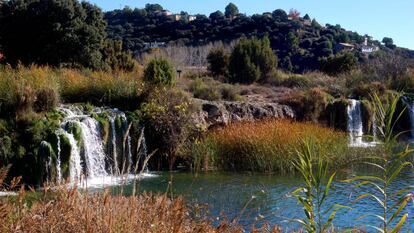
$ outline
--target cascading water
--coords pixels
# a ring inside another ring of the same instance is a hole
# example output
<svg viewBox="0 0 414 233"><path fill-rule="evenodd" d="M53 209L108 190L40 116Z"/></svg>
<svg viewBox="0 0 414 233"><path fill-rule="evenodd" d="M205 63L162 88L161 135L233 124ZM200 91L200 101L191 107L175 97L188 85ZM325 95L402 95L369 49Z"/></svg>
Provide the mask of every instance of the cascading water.
<svg viewBox="0 0 414 233"><path fill-rule="evenodd" d="M363 135L363 127L361 113L361 106L360 101L353 99L351 99L349 104L347 108L348 120L347 128L349 133L350 141L350 146L361 146L363 143L362 139Z"/></svg>
<svg viewBox="0 0 414 233"><path fill-rule="evenodd" d="M74 135L66 132L64 132L64 134L68 139L71 146L71 150L69 166L70 182L75 182L81 179L82 169L81 162L80 153L78 145L78 142L75 140Z"/></svg>
<svg viewBox="0 0 414 233"><path fill-rule="evenodd" d="M129 134L129 126L128 121L124 113L116 109L101 108L97 108L90 112L84 112L81 108L72 105L68 106L63 106L57 109L65 115L60 128L56 133L57 137L57 154L54 166L56 166L56 180L58 184L64 178L63 175L68 175L71 183L80 183L81 185L94 186L108 185L118 183L128 177L135 177L128 175L133 164L132 140ZM92 116L99 116L108 119L107 129L104 129L102 124ZM62 158L62 148L64 148L61 137L66 138L66 145L69 144L70 152L66 151ZM61 164L65 157L68 165ZM68 170L63 171L62 167L68 167ZM146 150L146 144L141 146ZM123 174L127 175L122 177L118 176ZM125 166L121 168L118 165ZM48 162L47 166L51 165Z"/></svg>
<svg viewBox="0 0 414 233"><path fill-rule="evenodd" d="M62 179L61 164L61 143L60 136L61 135L57 134L57 149L58 151L56 164L57 178L57 183L60 183Z"/></svg>
<svg viewBox="0 0 414 233"><path fill-rule="evenodd" d="M87 177L97 177L104 176L108 175L105 169L105 157L106 157L103 146L103 143L100 135L99 124L95 119L89 117L81 121L80 124L82 131L82 139L84 144L85 156L85 160L87 171Z"/></svg>
<svg viewBox="0 0 414 233"><path fill-rule="evenodd" d="M348 101L350 102L347 108L348 121L347 128L347 129L349 133L349 146L352 147L368 147L375 146L377 142L364 142L363 138L364 134L362 118L361 103L359 100L351 99ZM375 138L377 128L376 124L377 123L373 123L373 134ZM374 121L375 122L375 118Z"/></svg>

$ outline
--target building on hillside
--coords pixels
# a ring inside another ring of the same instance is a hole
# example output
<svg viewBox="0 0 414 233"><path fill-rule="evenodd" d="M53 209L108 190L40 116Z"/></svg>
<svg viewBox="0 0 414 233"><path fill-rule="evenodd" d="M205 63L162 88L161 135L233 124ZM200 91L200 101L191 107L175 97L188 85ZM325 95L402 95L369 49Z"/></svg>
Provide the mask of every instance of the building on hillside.
<svg viewBox="0 0 414 233"><path fill-rule="evenodd" d="M348 51L353 51L355 47L353 44L345 43L339 43L335 45L334 49L337 54L337 52Z"/></svg>
<svg viewBox="0 0 414 233"><path fill-rule="evenodd" d="M190 21L190 22L195 20L198 18L196 16L192 15L188 15L188 21Z"/></svg>
<svg viewBox="0 0 414 233"><path fill-rule="evenodd" d="M173 13L167 10L163 10L161 11L157 11L154 13L158 16L167 16L167 17L172 15Z"/></svg>
<svg viewBox="0 0 414 233"><path fill-rule="evenodd" d="M367 54L378 51L379 49L379 47L372 44L368 44L368 39L369 38L365 37L365 41L364 42L361 46L361 52Z"/></svg>
<svg viewBox="0 0 414 233"><path fill-rule="evenodd" d="M166 47L166 43L164 42L159 42L155 41L155 42L144 43L144 49L153 49L157 48Z"/></svg>
<svg viewBox="0 0 414 233"><path fill-rule="evenodd" d="M170 16L174 21L178 21L182 19L182 15L180 14L173 14Z"/></svg>

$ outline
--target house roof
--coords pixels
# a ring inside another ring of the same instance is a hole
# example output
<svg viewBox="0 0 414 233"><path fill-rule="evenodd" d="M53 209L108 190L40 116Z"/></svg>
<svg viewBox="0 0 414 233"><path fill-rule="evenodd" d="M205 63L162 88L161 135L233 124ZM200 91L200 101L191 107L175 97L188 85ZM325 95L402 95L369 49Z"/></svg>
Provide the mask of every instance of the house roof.
<svg viewBox="0 0 414 233"><path fill-rule="evenodd" d="M352 44L346 43L339 43L339 44L344 46L347 47L356 47Z"/></svg>

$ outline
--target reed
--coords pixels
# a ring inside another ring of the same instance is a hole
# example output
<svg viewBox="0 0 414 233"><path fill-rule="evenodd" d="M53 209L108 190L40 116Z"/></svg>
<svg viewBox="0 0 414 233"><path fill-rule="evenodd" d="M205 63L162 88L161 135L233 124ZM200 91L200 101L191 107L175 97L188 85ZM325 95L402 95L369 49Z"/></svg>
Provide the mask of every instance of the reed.
<svg viewBox="0 0 414 233"><path fill-rule="evenodd" d="M0 112L4 115L21 115L30 111L40 112L50 110L57 106L59 102L88 102L97 104L120 105L117 107L122 107L131 101L136 104L136 100L139 99L142 92L142 71L139 67L131 72L118 71L114 72L94 71L66 69L55 69L45 66L37 66L33 65L28 67L20 66L13 68L7 66L0 68L0 101L1 99Z"/></svg>
<svg viewBox="0 0 414 233"><path fill-rule="evenodd" d="M27 202L28 196L33 195L32 191L26 193L22 188L17 197L6 199L0 197L0 232L91 232L132 232L209 232L240 233L244 231L241 226L223 221L215 227L205 215L195 217L197 210L189 209L182 198L171 199L164 195L156 195L145 193L138 196L127 197L118 195L113 196L108 191L97 194L90 194L79 191L76 187L71 189L66 187L55 190L45 188L43 193L38 193L35 201L28 206ZM252 227L251 232L271 232L278 233L282 232L279 226L271 226L265 224L262 228Z"/></svg>
<svg viewBox="0 0 414 233"><path fill-rule="evenodd" d="M197 160L202 163L207 163L204 161L199 161L204 157L209 158L208 164L225 170L242 171L273 172L286 173L295 170L291 162L295 155L295 150L300 147L302 140L307 137L313 137L315 143L319 145L321 152L327 155L326 159L330 159L335 166L339 166L359 156L361 152L366 153L366 151L357 151L357 149L349 149L347 145L347 136L343 133L311 123L305 123L286 120L265 120L257 122L245 122L232 124L226 127L214 130L209 133L204 140L193 147L194 155L198 155ZM203 154L208 156L200 156Z"/></svg>

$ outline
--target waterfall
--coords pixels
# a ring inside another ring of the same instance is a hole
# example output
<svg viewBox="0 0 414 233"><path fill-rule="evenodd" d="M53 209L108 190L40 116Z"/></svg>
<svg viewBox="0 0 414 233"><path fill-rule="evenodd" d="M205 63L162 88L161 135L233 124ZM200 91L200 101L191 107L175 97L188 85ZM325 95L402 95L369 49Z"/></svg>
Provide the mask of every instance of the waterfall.
<svg viewBox="0 0 414 233"><path fill-rule="evenodd" d="M350 102L347 108L348 121L347 128L347 129L349 133L349 146L352 147L371 147L377 145L377 142L375 142L375 138L377 133L377 129L376 120L374 117L373 122L373 129L372 134L373 132L374 141L372 142L366 142L363 140L364 132L362 118L361 102L359 100L351 99L348 101Z"/></svg>
<svg viewBox="0 0 414 233"><path fill-rule="evenodd" d="M351 99L349 104L347 108L348 120L347 128L349 133L350 141L350 146L355 146L357 147L363 145L363 139L362 141L363 133L363 127L361 113L361 105L360 101L353 99Z"/></svg>
<svg viewBox="0 0 414 233"><path fill-rule="evenodd" d="M117 148L116 131L115 122L115 118L113 115L110 119L111 134L112 150L112 159L114 164L113 169L114 167L113 172L119 174L118 158L117 153Z"/></svg>
<svg viewBox="0 0 414 233"><path fill-rule="evenodd" d="M70 182L75 182L81 179L82 170L80 153L79 149L78 144L73 135L69 133L65 132L64 133L64 134L68 139L70 143L71 147L70 161L69 164Z"/></svg>
<svg viewBox="0 0 414 233"><path fill-rule="evenodd" d="M105 154L102 140L100 135L99 124L95 119L89 117L80 122L82 133L82 139L84 144L85 156L87 172L88 177L95 177L104 176L108 175L105 169Z"/></svg>
<svg viewBox="0 0 414 233"><path fill-rule="evenodd" d="M60 134L57 134L57 151L58 149L56 165L57 177L57 183L60 183L62 179L61 166L61 145Z"/></svg>
<svg viewBox="0 0 414 233"><path fill-rule="evenodd" d="M80 107L73 105L65 105L58 108L59 111L64 114L60 129L56 131L57 139L57 154L55 163L51 165L51 158L45 162L46 170L50 170L49 166L56 166L56 177L49 177L49 181L55 179L58 184L62 181L67 173L72 184L77 183L83 186L95 186L93 185L115 184L120 182L127 177L135 177L129 174L134 165L133 160L132 139L128 130L129 124L125 113L117 109L101 108L96 108L89 112L85 111ZM119 165L125 165L119 163L126 163L123 172L126 176L120 176L120 169ZM147 157L146 147L144 137L141 151ZM108 125L103 124L101 120L107 120ZM70 147L70 152L62 149ZM62 171L66 166L68 170ZM60 139L65 136L65 140ZM63 163L69 163L65 166Z"/></svg>
<svg viewBox="0 0 414 233"><path fill-rule="evenodd" d="M410 135L411 139L414 139L414 100L410 102L405 98L403 99L407 107L409 113L410 121Z"/></svg>

